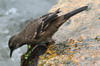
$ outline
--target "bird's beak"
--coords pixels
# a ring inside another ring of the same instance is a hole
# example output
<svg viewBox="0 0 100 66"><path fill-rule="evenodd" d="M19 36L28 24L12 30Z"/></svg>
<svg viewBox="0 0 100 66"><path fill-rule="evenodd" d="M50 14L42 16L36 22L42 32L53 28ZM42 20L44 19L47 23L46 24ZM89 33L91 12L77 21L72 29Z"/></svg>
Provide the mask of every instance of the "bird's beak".
<svg viewBox="0 0 100 66"><path fill-rule="evenodd" d="M12 56L13 50L10 50L10 59Z"/></svg>

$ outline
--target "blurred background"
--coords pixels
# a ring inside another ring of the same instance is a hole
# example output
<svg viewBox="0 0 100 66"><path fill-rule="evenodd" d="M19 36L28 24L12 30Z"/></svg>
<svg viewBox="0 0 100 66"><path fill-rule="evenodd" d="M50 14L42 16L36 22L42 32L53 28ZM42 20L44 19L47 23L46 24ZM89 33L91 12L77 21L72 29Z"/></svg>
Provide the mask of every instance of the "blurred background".
<svg viewBox="0 0 100 66"><path fill-rule="evenodd" d="M10 53L8 46L8 41L11 36L19 32L23 26L24 26L26 21L31 19L32 18L36 18L43 15L47 13L50 8L57 3L57 0L0 0L0 66L2 65L5 66L19 66L20 62L20 56L28 49L24 48L27 46L21 47L21 49L16 49L18 50L14 51L12 58L9 57L9 51Z"/></svg>

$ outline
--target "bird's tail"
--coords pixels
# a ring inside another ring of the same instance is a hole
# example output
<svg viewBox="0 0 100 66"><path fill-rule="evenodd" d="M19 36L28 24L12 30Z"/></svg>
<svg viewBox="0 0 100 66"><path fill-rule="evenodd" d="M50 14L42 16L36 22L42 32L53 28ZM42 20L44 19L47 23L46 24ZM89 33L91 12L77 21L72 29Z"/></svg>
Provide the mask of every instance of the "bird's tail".
<svg viewBox="0 0 100 66"><path fill-rule="evenodd" d="M88 7L89 6L84 6L82 7L77 9L68 13L64 15L64 18L65 20L68 19L73 16L80 12L81 12L87 9Z"/></svg>

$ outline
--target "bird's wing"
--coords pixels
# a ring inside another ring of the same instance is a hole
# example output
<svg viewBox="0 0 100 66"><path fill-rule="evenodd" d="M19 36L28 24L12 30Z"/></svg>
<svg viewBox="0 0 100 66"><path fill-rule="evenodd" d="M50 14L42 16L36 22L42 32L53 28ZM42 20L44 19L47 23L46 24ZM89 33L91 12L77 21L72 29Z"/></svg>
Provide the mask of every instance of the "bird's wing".
<svg viewBox="0 0 100 66"><path fill-rule="evenodd" d="M20 37L25 40L22 40L28 43L32 41L37 38L39 38L39 36L40 36L43 31L44 33L44 31L52 21L53 20L59 15L56 15L60 12L58 8L58 10L56 12L47 14L39 18L28 21L28 22L24 28L19 34L19 35L23 37Z"/></svg>
<svg viewBox="0 0 100 66"><path fill-rule="evenodd" d="M42 20L40 24L37 29L37 34L35 38L36 39L38 39L41 33L43 33L48 26L52 21L53 20L59 16L57 14L61 12L59 10L61 9L57 9L54 13L50 13L45 15L39 18L42 18Z"/></svg>
<svg viewBox="0 0 100 66"><path fill-rule="evenodd" d="M47 16L48 17L44 19L43 22L44 22L42 30L43 29L44 30L47 26L47 25L51 23L51 21L58 17L58 15L56 14L60 13L59 9L60 11L60 8L58 9L53 13L51 13L51 14Z"/></svg>

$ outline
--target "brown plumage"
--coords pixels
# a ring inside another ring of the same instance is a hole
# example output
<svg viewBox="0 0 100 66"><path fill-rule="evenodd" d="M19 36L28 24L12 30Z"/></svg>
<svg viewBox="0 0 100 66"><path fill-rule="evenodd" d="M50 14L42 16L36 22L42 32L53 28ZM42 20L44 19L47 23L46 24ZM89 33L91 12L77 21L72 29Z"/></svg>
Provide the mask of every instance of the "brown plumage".
<svg viewBox="0 0 100 66"><path fill-rule="evenodd" d="M17 49L17 48L22 46L26 44L35 44L35 45L43 43L52 42L52 38L53 34L57 31L59 27L71 17L74 15L87 9L87 6L83 6L85 7L82 7L73 11L68 13L61 16L56 15L61 12L59 10L59 9L55 11L57 12L47 14L39 18L29 21L25 28L18 34L15 35L10 38L9 43L9 47L11 51L10 56L11 57L13 50Z"/></svg>

